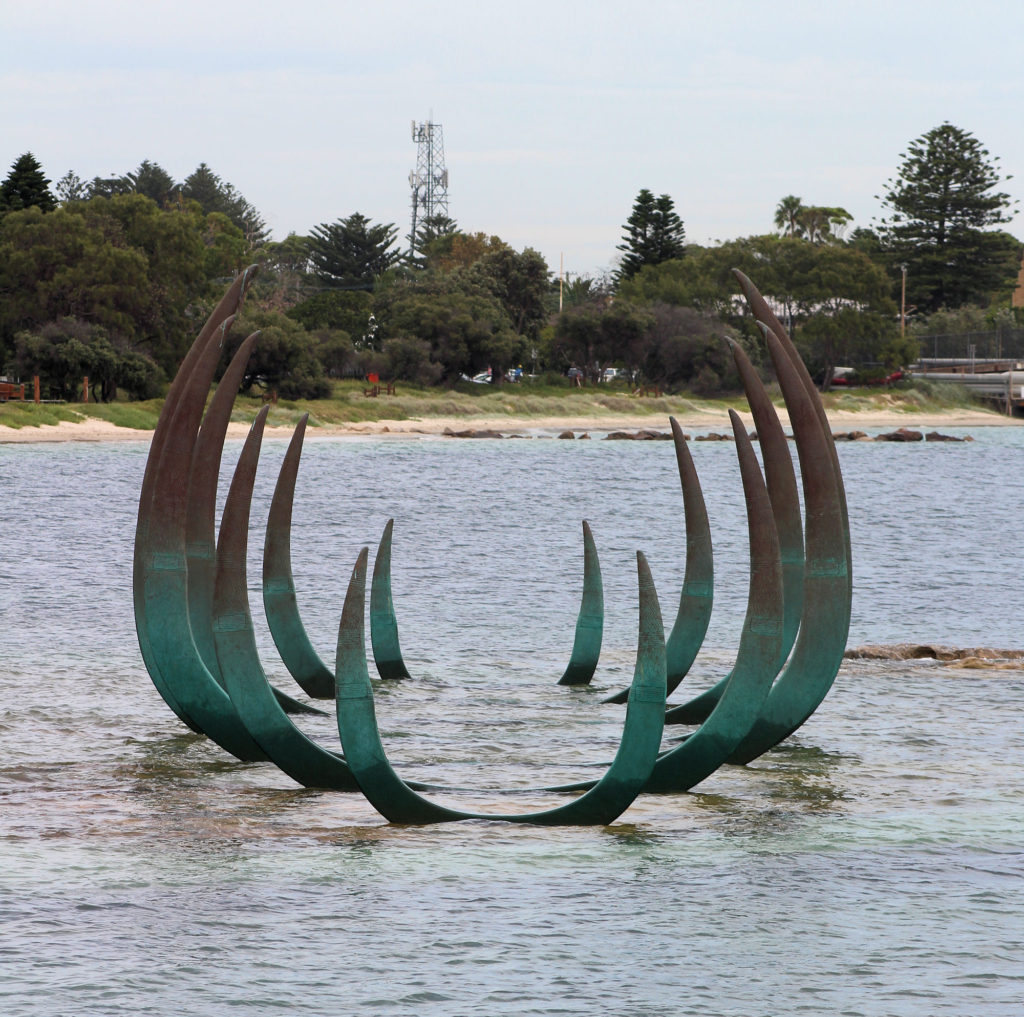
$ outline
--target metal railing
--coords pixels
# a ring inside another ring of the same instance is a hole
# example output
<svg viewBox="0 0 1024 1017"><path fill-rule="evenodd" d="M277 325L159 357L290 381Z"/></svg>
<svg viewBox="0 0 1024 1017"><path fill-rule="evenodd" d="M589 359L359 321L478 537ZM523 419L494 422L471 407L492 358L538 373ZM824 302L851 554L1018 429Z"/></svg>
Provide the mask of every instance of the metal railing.
<svg viewBox="0 0 1024 1017"><path fill-rule="evenodd" d="M1024 328L1004 328L990 331L940 334L919 336L921 359L969 360L973 358L981 360L1024 359Z"/></svg>

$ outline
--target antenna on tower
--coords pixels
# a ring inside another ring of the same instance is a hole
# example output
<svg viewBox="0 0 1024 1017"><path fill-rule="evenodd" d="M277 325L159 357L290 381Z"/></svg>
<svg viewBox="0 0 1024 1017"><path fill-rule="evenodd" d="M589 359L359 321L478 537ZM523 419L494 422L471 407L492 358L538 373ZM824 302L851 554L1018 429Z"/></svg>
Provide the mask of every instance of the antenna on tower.
<svg viewBox="0 0 1024 1017"><path fill-rule="evenodd" d="M431 121L420 123L413 120L411 127L412 139L417 145L416 167L409 175L409 182L412 194L412 220L409 238L411 258L415 256L418 226L422 221L435 216L448 216L448 173L445 166L442 125Z"/></svg>

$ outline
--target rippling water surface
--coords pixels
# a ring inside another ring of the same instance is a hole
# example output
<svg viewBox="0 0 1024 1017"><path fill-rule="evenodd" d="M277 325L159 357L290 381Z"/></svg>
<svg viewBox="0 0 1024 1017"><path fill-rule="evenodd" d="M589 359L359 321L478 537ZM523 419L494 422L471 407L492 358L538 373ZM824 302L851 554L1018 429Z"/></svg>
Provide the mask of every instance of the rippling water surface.
<svg viewBox="0 0 1024 1017"><path fill-rule="evenodd" d="M1015 1014L1024 996L1024 669L964 668L930 662L847 662L830 696L796 737L747 768L725 767L689 795L644 796L611 828L538 830L480 821L425 828L390 827L358 796L301 790L270 764L240 764L180 726L150 684L136 646L131 605L131 545L146 447L142 444L0 446L0 632L0 1012L8 1015L531 1014ZM378 690L378 710L390 755L402 774L477 788L536 784L591 773L615 751L623 712L598 703L603 692L629 681L636 646L636 548L649 555L666 617L674 616L684 555L678 485L670 443L408 440L308 440L296 502L292 552L302 612L314 642L330 662L346 579L361 545L375 546L387 517L395 517L394 598L412 681ZM1024 429L989 429L969 445L842 445L854 540L855 600L850 642L934 642L962 646L1024 647L1020 526L1024 492ZM684 688L704 687L729 669L746 601L746 529L732 445L692 445L708 503L716 552L716 608L704 651ZM592 690L555 687L569 654L582 580L581 517L590 520L601 553L607 614L603 658ZM278 686L289 683L263 625L257 580L263 524L283 443L265 447L253 516L249 580L264 662ZM483 789L459 799L470 808L500 810L503 802ZM308 721L309 732L336 746L333 718Z"/></svg>

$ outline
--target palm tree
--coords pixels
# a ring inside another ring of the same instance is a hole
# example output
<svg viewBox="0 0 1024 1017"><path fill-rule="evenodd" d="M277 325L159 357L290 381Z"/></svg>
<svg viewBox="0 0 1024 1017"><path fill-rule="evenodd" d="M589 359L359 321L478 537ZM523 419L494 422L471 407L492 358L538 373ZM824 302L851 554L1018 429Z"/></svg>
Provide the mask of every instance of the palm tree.
<svg viewBox="0 0 1024 1017"><path fill-rule="evenodd" d="M789 195L780 200L775 212L774 225L785 235L796 237L801 235L803 228L801 221L801 214L804 210L802 199L794 195Z"/></svg>

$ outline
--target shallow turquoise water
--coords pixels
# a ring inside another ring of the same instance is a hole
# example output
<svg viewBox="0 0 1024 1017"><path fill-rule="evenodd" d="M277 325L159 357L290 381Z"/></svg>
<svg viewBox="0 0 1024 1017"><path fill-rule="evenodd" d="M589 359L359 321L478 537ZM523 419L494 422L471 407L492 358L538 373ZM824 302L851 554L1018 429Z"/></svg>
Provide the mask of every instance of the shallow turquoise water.
<svg viewBox="0 0 1024 1017"><path fill-rule="evenodd" d="M1024 780L1024 669L958 669L932 662L848 662L828 699L794 740L746 768L724 767L690 795L643 797L611 828L551 831L477 821L423 829L389 827L357 796L304 791L269 764L239 764L180 727L152 688L137 651L131 609L131 546L144 445L2 446L0 729L0 1012L7 1014L593 1014L1010 1014L1024 998ZM395 516L394 590L404 650L416 680L381 691L378 706L389 751L402 773L473 787L533 785L588 773L615 750L622 709L598 705L601 692L629 680L635 646L635 548L649 555L666 615L672 615L683 563L680 501L670 444L321 439L306 443L292 542L303 617L324 658L330 659L345 585L355 554ZM841 445L853 528L856 594L850 644L905 641L1021 647L1021 564L1015 547L1024 492L1024 431L992 428L967 445ZM728 669L746 599L745 525L732 446L692 446L709 505L717 566L715 619L689 687L705 686ZM602 557L608 617L602 662L592 691L555 688L568 656L581 582L580 517L591 521ZM262 524L283 444L266 447L253 519L250 578L258 577ZM261 627L262 658L279 686L288 682ZM473 809L502 807L483 790L459 800ZM325 717L306 729L336 745L333 721Z"/></svg>

